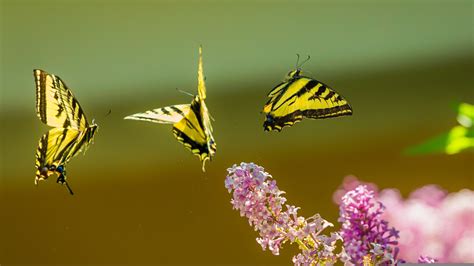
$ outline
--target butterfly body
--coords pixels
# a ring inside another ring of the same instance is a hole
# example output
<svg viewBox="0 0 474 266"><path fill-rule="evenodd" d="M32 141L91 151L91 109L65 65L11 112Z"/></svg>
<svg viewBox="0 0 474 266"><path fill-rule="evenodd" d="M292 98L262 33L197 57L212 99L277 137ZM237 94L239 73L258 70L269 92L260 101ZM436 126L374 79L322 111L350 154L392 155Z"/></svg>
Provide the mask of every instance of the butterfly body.
<svg viewBox="0 0 474 266"><path fill-rule="evenodd" d="M124 118L126 119L146 121L163 124L173 124L173 133L174 137L199 158L202 163L202 170L205 171L205 162L212 159L216 151L216 144L212 134L213 131L209 112L205 103L206 95L205 78L204 80L202 57L202 48L200 47L199 52L198 75L198 95L193 96L192 104L182 104L163 107L141 113L134 114Z"/></svg>
<svg viewBox="0 0 474 266"><path fill-rule="evenodd" d="M72 192L66 180L66 173L65 168L67 163L80 152L84 152L92 142L95 134L98 128L96 124L89 125L83 111L71 92L60 78L41 70L34 70L34 74L36 85L36 108L37 114L40 120L53 128L41 137L36 154L36 171L35 184L42 180L47 179L50 175L55 174L59 175L56 183L65 184L72 195Z"/></svg>
<svg viewBox="0 0 474 266"><path fill-rule="evenodd" d="M181 120L173 126L173 132L174 136L195 154L200 157L200 160L204 162L208 158L210 159L215 154L216 148L215 142L212 133L212 129L208 113L207 108L204 102L199 96L195 96L190 106L190 112Z"/></svg>
<svg viewBox="0 0 474 266"><path fill-rule="evenodd" d="M289 72L285 80L273 88L268 95L269 99L262 110L266 117L263 126L265 131L275 130L280 131L287 126L291 126L305 118L318 119L327 118L352 114L352 109L348 102L340 95L322 82L302 75L300 68Z"/></svg>

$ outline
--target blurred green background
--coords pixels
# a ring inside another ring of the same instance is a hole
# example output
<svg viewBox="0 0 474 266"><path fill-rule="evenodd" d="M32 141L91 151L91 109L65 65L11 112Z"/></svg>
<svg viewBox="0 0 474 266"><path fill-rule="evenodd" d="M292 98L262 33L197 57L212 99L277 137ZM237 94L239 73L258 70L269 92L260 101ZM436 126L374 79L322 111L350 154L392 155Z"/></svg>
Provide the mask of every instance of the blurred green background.
<svg viewBox="0 0 474 266"><path fill-rule="evenodd" d="M398 187L404 195L424 184L436 183L451 191L473 186L473 154L406 156L402 151L456 125L453 103L474 101L473 84L472 1L244 1L240 2L208 1L43 1L1 0L1 112L0 263L80 263L289 264L296 248L286 246L279 257L262 251L247 220L231 209L230 196L224 188L225 168L242 161L259 163L276 178L280 188L287 192L288 203L302 207L305 217L317 213L336 224L338 212L330 197L346 175L351 174L384 187ZM36 118L33 68L40 68L63 78L80 102L89 120L95 118L100 127L94 143L85 156L79 155L67 167L70 184L77 195L71 196L51 179L34 187L34 155L39 138L49 129ZM263 131L261 111L268 91L276 85L295 64L296 53L313 56L302 70L332 87L346 97L354 109L354 116L325 120L306 120L279 133ZM198 159L173 138L170 126L123 120L126 115L168 105L191 102L191 97L177 92L175 87L196 93L198 48L202 43L208 92L207 106L215 119L214 126L218 152L203 174Z"/></svg>

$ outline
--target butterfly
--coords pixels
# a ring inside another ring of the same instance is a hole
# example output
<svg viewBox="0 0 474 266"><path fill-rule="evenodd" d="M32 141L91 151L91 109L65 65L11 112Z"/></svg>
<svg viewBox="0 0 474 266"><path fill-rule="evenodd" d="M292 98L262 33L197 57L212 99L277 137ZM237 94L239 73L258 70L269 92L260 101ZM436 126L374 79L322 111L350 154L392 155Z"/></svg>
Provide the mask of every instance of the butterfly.
<svg viewBox="0 0 474 266"><path fill-rule="evenodd" d="M298 67L298 62L296 69L289 72L284 81L273 88L268 94L268 100L264 106L263 112L266 116L263 126L265 131L275 130L280 131L287 126L291 126L297 122L301 121L304 117L314 119L328 118L337 116L352 115L352 109L348 102L340 95L324 83L309 77L303 76L300 68L303 63L309 60L309 58Z"/></svg>
<svg viewBox="0 0 474 266"><path fill-rule="evenodd" d="M78 102L74 97L71 91L59 77L48 73L42 70L37 69L33 70L36 87L36 113L40 120L53 128L41 137L36 154L36 172L35 185L39 181L47 179L51 174L58 174L57 183L65 185L72 196L73 193L66 179L66 172L65 167L69 160L82 151L85 151L91 143L98 127L94 122L90 126L88 123L84 113Z"/></svg>
<svg viewBox="0 0 474 266"><path fill-rule="evenodd" d="M216 151L216 143L212 134L213 130L211 124L210 115L204 100L206 99L206 89L203 71L202 52L202 47L199 47L198 78L198 95L194 95L191 104L182 104L169 106L131 115L123 119L140 120L164 124L173 124L173 133L176 139L189 149L193 154L197 155L202 163L202 170L205 171L205 162L212 159Z"/></svg>

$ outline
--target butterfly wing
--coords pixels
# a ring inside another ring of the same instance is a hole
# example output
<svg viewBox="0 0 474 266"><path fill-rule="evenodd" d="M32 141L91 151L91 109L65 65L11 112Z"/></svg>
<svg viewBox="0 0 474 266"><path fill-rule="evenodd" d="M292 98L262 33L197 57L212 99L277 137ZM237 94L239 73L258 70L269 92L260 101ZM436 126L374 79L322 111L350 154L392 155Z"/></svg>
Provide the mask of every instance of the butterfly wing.
<svg viewBox="0 0 474 266"><path fill-rule="evenodd" d="M88 124L84 113L78 102L74 97L71 91L67 87L65 83L57 76L48 73L42 70L34 69L34 75L36 87L36 112L41 121L50 126L61 128L71 128L79 130L83 130L87 128Z"/></svg>
<svg viewBox="0 0 474 266"><path fill-rule="evenodd" d="M315 119L327 118L352 114L352 109L348 102L340 95L326 85L316 80L304 77L297 77L287 82L287 84L283 83L275 88L273 96L264 107L264 112L266 115L266 120L264 123L264 130L276 130L280 131L283 127L292 125L305 117Z"/></svg>
<svg viewBox="0 0 474 266"><path fill-rule="evenodd" d="M123 119L136 120L147 121L156 123L167 124L173 124L178 122L184 118L188 114L190 110L190 104L183 104L179 105L176 105L165 107L160 108L148 111L144 113L139 113L128 116Z"/></svg>
<svg viewBox="0 0 474 266"><path fill-rule="evenodd" d="M202 50L202 46L200 46L199 48L199 52L198 71L198 93L199 97L201 100L205 100L206 96L205 77L204 79L203 69Z"/></svg>
<svg viewBox="0 0 474 266"><path fill-rule="evenodd" d="M206 93L205 78L203 72L202 48L202 46L201 45L199 48L198 76L198 94L200 102L200 107L201 111L200 111L202 119L203 119L204 130L212 139L212 130L213 132L212 126L210 120L210 114L205 103Z"/></svg>
<svg viewBox="0 0 474 266"><path fill-rule="evenodd" d="M58 166L66 164L77 152L82 145L81 140L83 135L80 131L73 129L57 128L53 128L43 135L39 142L38 148L36 154L36 169L37 167L35 183L39 180L44 180L50 175L54 173L54 171Z"/></svg>
<svg viewBox="0 0 474 266"><path fill-rule="evenodd" d="M263 111L264 113L268 113L270 112L274 102L286 91L290 82L282 82L276 86L268 93L267 97L270 98L265 105Z"/></svg>
<svg viewBox="0 0 474 266"><path fill-rule="evenodd" d="M212 135L212 131L206 125L202 115L202 106L198 96L197 95L191 104L190 110L184 118L173 126L173 132L178 141L184 144L191 152L199 157L203 164L202 168L205 172L205 162L213 156L216 150L216 145ZM208 114L206 114L208 119L209 119Z"/></svg>

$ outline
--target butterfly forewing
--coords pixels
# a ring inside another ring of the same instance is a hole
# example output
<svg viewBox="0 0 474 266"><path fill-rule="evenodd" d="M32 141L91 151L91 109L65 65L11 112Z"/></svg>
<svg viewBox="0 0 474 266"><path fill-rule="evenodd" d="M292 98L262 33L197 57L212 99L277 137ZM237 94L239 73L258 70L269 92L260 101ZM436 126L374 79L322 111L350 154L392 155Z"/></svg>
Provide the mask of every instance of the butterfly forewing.
<svg viewBox="0 0 474 266"><path fill-rule="evenodd" d="M84 112L70 90L69 90L64 82L57 76L53 75L41 70L35 69L34 73L36 88L36 108L37 114L41 121L50 126L64 128L72 128L80 130L84 130L88 125Z"/></svg>
<svg viewBox="0 0 474 266"><path fill-rule="evenodd" d="M274 102L279 98L279 96L283 94L283 93L288 87L289 82L282 82L276 86L268 93L267 97L269 98L265 105L264 106L263 111L264 113L268 113L270 112Z"/></svg>
<svg viewBox="0 0 474 266"><path fill-rule="evenodd" d="M198 93L199 97L201 100L205 100L206 96L206 92L205 79L203 71L203 66L202 51L202 47L199 47L199 53L198 72Z"/></svg>
<svg viewBox="0 0 474 266"><path fill-rule="evenodd" d="M205 103L206 95L205 76L204 78L203 67L202 48L200 45L199 49L199 53L198 74L198 93L200 104L200 115L202 119L203 128L206 138L208 142L210 141L214 142L212 134L213 128L212 130L212 125L210 119L210 114ZM213 154L211 152L211 157Z"/></svg>
<svg viewBox="0 0 474 266"><path fill-rule="evenodd" d="M182 119L189 113L191 104L182 104L180 105L176 105L165 107L155 109L147 111L144 113L139 113L128 116L123 119L147 121L156 123L167 124L173 124L178 122Z"/></svg>

